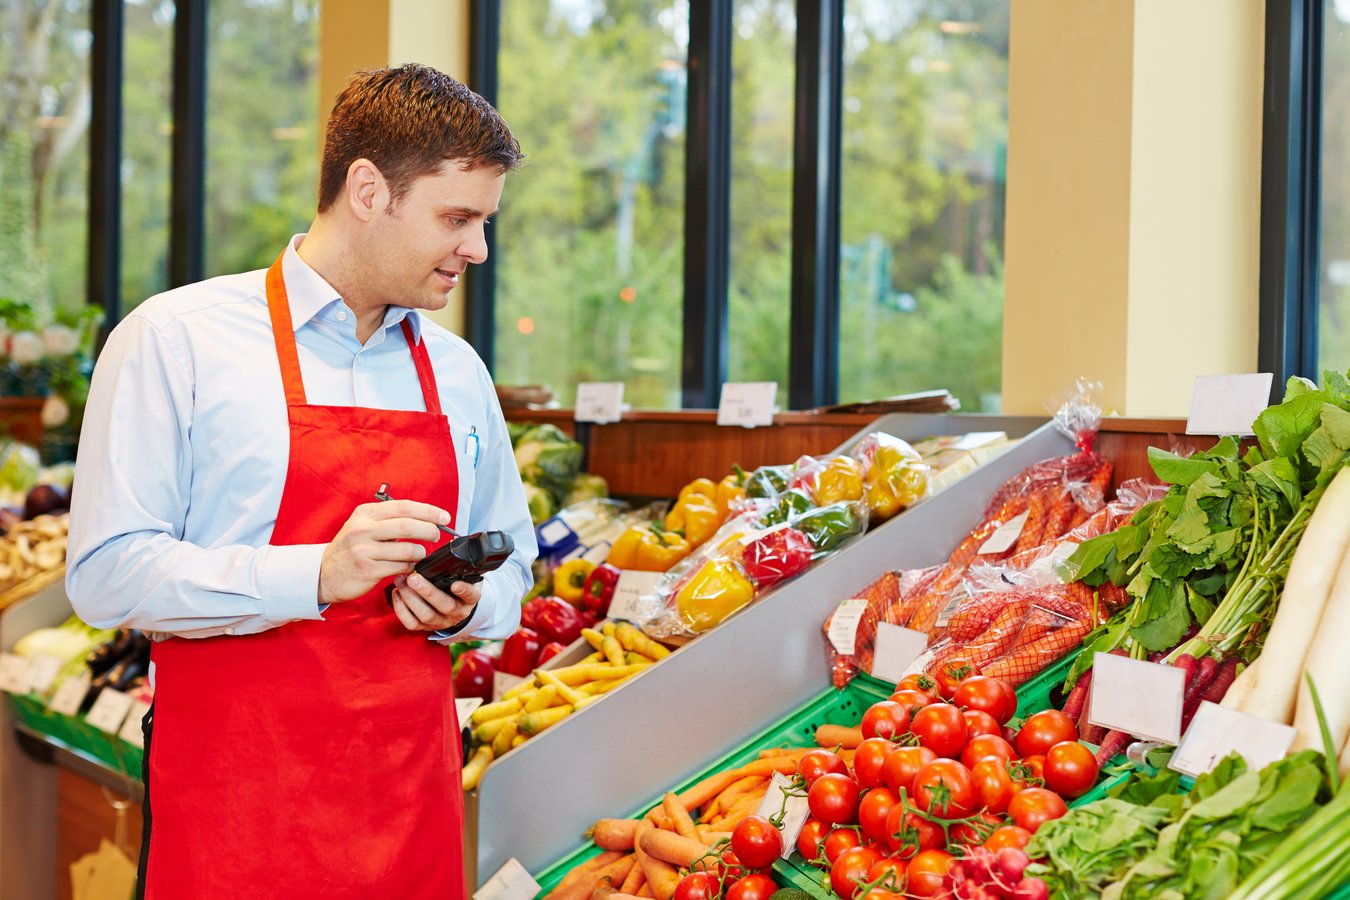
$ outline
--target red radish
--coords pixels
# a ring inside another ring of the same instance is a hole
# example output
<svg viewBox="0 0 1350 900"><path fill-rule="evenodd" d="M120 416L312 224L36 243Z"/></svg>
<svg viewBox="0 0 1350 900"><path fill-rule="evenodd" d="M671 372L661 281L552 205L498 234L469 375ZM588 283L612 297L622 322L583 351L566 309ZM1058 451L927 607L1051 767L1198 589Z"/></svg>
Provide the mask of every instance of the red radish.
<svg viewBox="0 0 1350 900"><path fill-rule="evenodd" d="M1004 847L995 856L998 878L1006 884L1016 884L1022 880L1024 871L1030 863L1030 859L1024 851L1010 847Z"/></svg>
<svg viewBox="0 0 1350 900"><path fill-rule="evenodd" d="M1129 742L1131 735L1122 731L1111 731L1103 739L1095 758L1099 767L1107 765L1114 756L1123 751Z"/></svg>
<svg viewBox="0 0 1350 900"><path fill-rule="evenodd" d="M1049 900L1049 892L1048 887L1044 881L1035 877L1029 876L1024 878L1016 885L1011 894L1012 900Z"/></svg>

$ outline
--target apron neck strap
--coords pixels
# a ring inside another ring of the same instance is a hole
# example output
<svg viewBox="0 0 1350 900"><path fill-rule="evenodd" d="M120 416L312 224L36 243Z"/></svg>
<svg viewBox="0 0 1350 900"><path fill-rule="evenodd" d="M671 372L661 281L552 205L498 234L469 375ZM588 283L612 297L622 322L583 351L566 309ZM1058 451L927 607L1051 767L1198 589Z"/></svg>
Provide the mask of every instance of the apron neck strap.
<svg viewBox="0 0 1350 900"><path fill-rule="evenodd" d="M284 251L269 268L266 278L266 296L285 394L288 406L305 406L307 401L299 364L290 307L282 270ZM437 385L424 342L415 340L410 323L405 316L401 323L402 331L411 353L417 372L427 413L442 415Z"/></svg>

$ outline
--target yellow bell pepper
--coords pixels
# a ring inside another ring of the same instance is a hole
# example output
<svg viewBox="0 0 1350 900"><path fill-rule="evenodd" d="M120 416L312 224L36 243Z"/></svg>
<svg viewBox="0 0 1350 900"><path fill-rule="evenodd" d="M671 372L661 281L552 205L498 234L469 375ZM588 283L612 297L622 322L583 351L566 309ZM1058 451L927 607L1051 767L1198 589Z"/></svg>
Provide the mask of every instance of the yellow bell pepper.
<svg viewBox="0 0 1350 900"><path fill-rule="evenodd" d="M596 567L594 563L579 557L563 563L554 574L554 594L574 606L581 606L584 595L584 587L587 577Z"/></svg>
<svg viewBox="0 0 1350 900"><path fill-rule="evenodd" d="M683 622L693 631L702 632L711 628L750 602L754 594L754 587L737 564L731 560L716 557L707 561L676 594L676 605Z"/></svg>
<svg viewBox="0 0 1350 900"><path fill-rule="evenodd" d="M667 531L681 531L692 549L699 546L714 534L722 521L713 496L698 494L688 494L665 516L664 525Z"/></svg>
<svg viewBox="0 0 1350 900"><path fill-rule="evenodd" d="M694 494L710 498L715 498L717 486L710 478L697 478L683 487L677 495L677 502L682 502L689 496Z"/></svg>
<svg viewBox="0 0 1350 900"><path fill-rule="evenodd" d="M927 490L929 468L918 455L896 446L884 444L876 449L865 479L865 501L873 517L883 519L889 518L921 499Z"/></svg>
<svg viewBox="0 0 1350 900"><path fill-rule="evenodd" d="M853 501L862 499L864 491L864 471L862 465L852 457L844 456L835 456L830 459L817 477L816 498L818 505L824 506L843 501Z"/></svg>
<svg viewBox="0 0 1350 900"><path fill-rule="evenodd" d="M635 567L637 549L648 529L642 526L633 526L626 530L612 545L606 559L608 564L620 569L631 569Z"/></svg>
<svg viewBox="0 0 1350 900"><path fill-rule="evenodd" d="M746 496L745 485L747 474L739 465L735 465L733 473L723 478L716 486L715 502L720 516L724 521L731 513L731 504Z"/></svg>
<svg viewBox="0 0 1350 900"><path fill-rule="evenodd" d="M692 548L686 539L675 533L664 530L657 526L651 526L643 536L637 547L636 557L633 568L648 571L666 571L690 553Z"/></svg>

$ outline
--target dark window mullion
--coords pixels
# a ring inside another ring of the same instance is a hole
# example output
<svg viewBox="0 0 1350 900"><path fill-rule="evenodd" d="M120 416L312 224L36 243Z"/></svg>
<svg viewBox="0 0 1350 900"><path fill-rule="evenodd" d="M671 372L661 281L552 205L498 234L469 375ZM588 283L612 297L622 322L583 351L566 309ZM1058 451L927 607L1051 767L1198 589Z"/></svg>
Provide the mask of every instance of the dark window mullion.
<svg viewBox="0 0 1350 900"><path fill-rule="evenodd" d="M495 273L496 260L495 229L489 224L485 230L488 252L486 261L473 269L465 285L464 314L465 337L476 350L491 373L494 367ZM497 105L501 15L501 0L471 0L470 9L472 38L470 49L470 87L493 105Z"/></svg>
<svg viewBox="0 0 1350 900"><path fill-rule="evenodd" d="M88 303L103 306L105 316L104 334L118 323L120 315L120 257L121 207L120 170L122 155L122 94L124 43L124 0L109 0L93 4L91 15L92 46L90 82L92 86L89 152L88 260L86 278Z"/></svg>
<svg viewBox="0 0 1350 900"><path fill-rule="evenodd" d="M839 300L842 56L843 0L797 0L796 100L794 118L794 141L789 406L796 409L836 403L838 399L839 343Z"/></svg>
<svg viewBox="0 0 1350 900"><path fill-rule="evenodd" d="M207 0L176 0L174 33L171 222L168 285L173 287L201 280L204 276L204 199L206 88Z"/></svg>
<svg viewBox="0 0 1350 900"><path fill-rule="evenodd" d="M730 206L732 35L732 0L707 0L690 4L690 30L687 115L683 341L682 356L682 405L687 408L709 408L715 406L728 370L727 355Z"/></svg>

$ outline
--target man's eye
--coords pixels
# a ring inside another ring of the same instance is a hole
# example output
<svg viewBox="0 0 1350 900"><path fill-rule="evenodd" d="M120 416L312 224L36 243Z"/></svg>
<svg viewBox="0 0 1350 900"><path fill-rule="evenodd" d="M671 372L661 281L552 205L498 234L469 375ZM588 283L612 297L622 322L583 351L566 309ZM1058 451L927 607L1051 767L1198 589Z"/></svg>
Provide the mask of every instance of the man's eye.
<svg viewBox="0 0 1350 900"><path fill-rule="evenodd" d="M467 219L459 218L452 218L449 220L453 227L460 228L465 227L468 223Z"/></svg>

